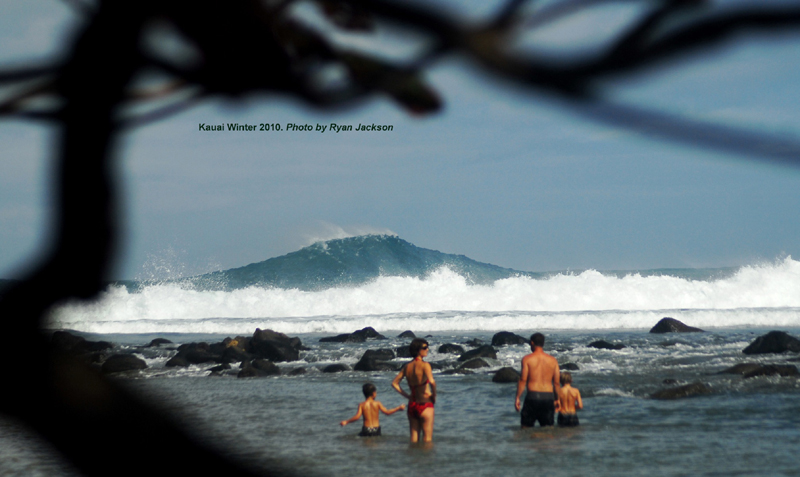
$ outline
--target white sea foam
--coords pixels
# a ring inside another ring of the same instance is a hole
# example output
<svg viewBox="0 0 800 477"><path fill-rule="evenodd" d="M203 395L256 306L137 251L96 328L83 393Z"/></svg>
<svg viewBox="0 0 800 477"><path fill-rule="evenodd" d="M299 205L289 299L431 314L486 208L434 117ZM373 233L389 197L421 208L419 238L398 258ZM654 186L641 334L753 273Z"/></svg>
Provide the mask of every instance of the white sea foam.
<svg viewBox="0 0 800 477"><path fill-rule="evenodd" d="M348 332L368 325L383 329L448 330L554 329L617 329L650 327L663 316L672 316L696 327L777 326L800 327L800 262L787 258L772 264L744 267L728 278L710 281L691 280L672 276L644 276L633 274L620 278L591 271L575 274L560 274L544 279L518 277L500 280L491 285L471 285L461 276L443 267L425 279L409 277L382 277L363 286L312 291L252 287L231 291L198 291L174 284L152 285L135 294L122 287L110 287L93 303L75 303L64 305L53 312L49 326L95 332L135 333L144 332L251 332L255 326L297 333L330 332Z"/></svg>

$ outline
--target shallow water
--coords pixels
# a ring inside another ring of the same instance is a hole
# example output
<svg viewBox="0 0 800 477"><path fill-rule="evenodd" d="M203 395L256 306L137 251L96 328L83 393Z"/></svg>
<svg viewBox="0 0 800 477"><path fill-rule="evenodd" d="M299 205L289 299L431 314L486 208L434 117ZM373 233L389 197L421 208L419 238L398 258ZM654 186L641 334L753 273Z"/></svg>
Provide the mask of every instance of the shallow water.
<svg viewBox="0 0 800 477"><path fill-rule="evenodd" d="M317 343L318 335L299 335L305 344L313 349L304 353L300 362L282 364L285 370L303 365L309 372L303 375L238 380L234 374L207 378L207 365L178 370L162 368L173 350L138 350L150 365L150 369L119 380L176 413L189 428L229 454L270 467L287 464L299 475L343 475L363 472L394 476L434 472L438 475L527 475L540 470L549 476L592 475L800 475L796 451L800 446L800 379L767 377L744 380L741 376L714 374L740 362L784 363L797 355L744 356L740 351L764 330L719 329L697 334L652 335L644 331L549 332L546 349L563 363L576 362L581 369L573 372L575 386L583 393L585 409L580 412L581 427L519 430L519 415L514 409L515 384L495 384L490 379L499 366L516 366L529 349L521 345L500 348L493 367L470 375L450 375L434 372L439 387L433 447L408 444L407 421L403 413L380 417L384 437L371 439L359 438L360 422L342 428L337 423L353 415L362 399L361 385L368 380L378 385L378 399L391 408L404 402L389 386L394 373L347 372L327 375L318 369L334 361L355 363L366 348L393 347L407 342L397 338L360 344ZM64 462L15 423L0 421L0 475L64 475ZM677 380L678 385L701 380L714 390L710 395L667 401L649 399L650 393L666 387L665 379ZM428 338L435 351L442 342L459 342L476 337L491 340L491 334L453 332ZM585 346L597 338L628 345L621 351L596 350ZM145 336L105 337L128 347L149 342ZM451 362L456 356L431 353L430 361Z"/></svg>

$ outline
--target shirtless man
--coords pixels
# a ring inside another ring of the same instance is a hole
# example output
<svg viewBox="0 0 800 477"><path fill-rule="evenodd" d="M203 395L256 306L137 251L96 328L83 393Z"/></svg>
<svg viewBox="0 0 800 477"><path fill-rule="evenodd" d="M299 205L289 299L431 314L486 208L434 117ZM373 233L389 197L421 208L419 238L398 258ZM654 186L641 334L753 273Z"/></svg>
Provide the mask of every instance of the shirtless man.
<svg viewBox="0 0 800 477"><path fill-rule="evenodd" d="M554 424L555 413L560 408L558 397L560 390L560 374L557 360L543 351L545 339L544 335L540 333L534 333L530 338L532 352L522 359L521 374L516 395L515 406L517 412L521 411L521 427L533 427L537 419L541 426L550 426ZM527 387L527 394L521 410L520 398Z"/></svg>

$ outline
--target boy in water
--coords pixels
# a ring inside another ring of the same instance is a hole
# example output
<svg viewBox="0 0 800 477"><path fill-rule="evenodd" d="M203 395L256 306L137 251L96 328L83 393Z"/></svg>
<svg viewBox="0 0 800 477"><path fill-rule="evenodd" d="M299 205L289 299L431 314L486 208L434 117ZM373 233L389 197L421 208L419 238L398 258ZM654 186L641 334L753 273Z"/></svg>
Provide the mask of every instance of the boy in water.
<svg viewBox="0 0 800 477"><path fill-rule="evenodd" d="M559 426L568 427L579 426L579 421L577 415L577 411L583 407L580 393L578 389L571 386L572 380L571 372L562 372L560 375L560 382L561 388L559 394L560 411L557 420Z"/></svg>
<svg viewBox="0 0 800 477"><path fill-rule="evenodd" d="M381 430L379 422L379 411L387 415L406 409L404 404L390 410L386 409L382 403L375 400L377 395L377 390L375 385L371 383L365 383L362 390L366 400L360 403L356 414L347 420L341 421L339 425L344 426L359 419L363 416L363 422L362 429L358 436L367 437L381 436Z"/></svg>

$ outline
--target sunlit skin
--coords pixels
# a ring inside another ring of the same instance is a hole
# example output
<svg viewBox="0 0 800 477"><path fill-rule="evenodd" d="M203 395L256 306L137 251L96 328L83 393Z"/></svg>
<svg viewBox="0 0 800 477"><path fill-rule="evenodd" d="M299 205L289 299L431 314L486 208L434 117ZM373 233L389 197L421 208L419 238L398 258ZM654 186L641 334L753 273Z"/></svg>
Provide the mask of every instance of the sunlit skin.
<svg viewBox="0 0 800 477"><path fill-rule="evenodd" d="M363 427L375 428L380 426L379 419L379 412L389 415L405 409L406 406L404 404L392 409L387 409L381 402L376 400L377 394L376 390L366 400L359 404L356 414L350 418L340 422L340 426L345 426L350 423L355 422L363 416Z"/></svg>
<svg viewBox="0 0 800 477"><path fill-rule="evenodd" d="M578 410L583 409L583 401L581 398L581 393L578 388L572 388L572 374L565 372L561 374L561 390L558 394L558 401L561 405L561 414L575 414Z"/></svg>
<svg viewBox="0 0 800 477"><path fill-rule="evenodd" d="M561 414L574 414L583 407L581 396L579 390L576 388L572 387L570 383L565 383L559 392L559 396L560 410Z"/></svg>
<svg viewBox="0 0 800 477"><path fill-rule="evenodd" d="M411 401L422 403L430 402L435 404L436 396L436 384L433 377L431 365L422 360L428 356L429 351L427 343L420 350L418 355L399 372L392 382L392 387L399 393ZM433 437L434 415L434 408L428 408L423 411L418 419L409 413L410 440L413 444L419 442L420 433L423 433L423 442L431 442ZM413 396L401 388L400 383L404 376L413 392ZM420 385L427 380L427 385Z"/></svg>
<svg viewBox="0 0 800 477"><path fill-rule="evenodd" d="M526 389L530 392L540 392L553 393L554 389L559 394L561 389L560 382L559 364L556 359L543 351L543 347L535 346L532 342L531 344L532 353L527 355L522 359L521 370L521 375L518 385L515 402L515 408L518 413L521 409L521 404L520 399L523 393ZM556 412L560 411L559 400L554 400L555 408Z"/></svg>

